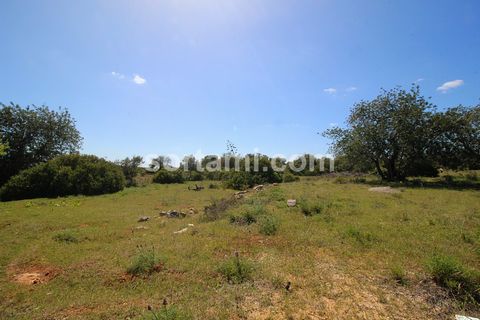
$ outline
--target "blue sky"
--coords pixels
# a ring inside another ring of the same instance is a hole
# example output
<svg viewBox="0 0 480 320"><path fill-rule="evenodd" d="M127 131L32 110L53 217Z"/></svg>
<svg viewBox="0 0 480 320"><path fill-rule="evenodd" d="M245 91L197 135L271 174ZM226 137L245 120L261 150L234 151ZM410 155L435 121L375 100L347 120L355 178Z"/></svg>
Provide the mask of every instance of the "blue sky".
<svg viewBox="0 0 480 320"><path fill-rule="evenodd" d="M382 87L407 86L418 80L425 95L440 108L461 104L474 105L480 101L480 0L443 1L331 0L303 1L299 0L231 1L202 0L168 1L46 1L1 0L0 102L67 107L73 115L84 138L83 152L115 159L135 154L143 155L152 154L221 153L226 150L226 139L233 141L242 153L257 151L269 154L328 153L328 141L316 134L334 124L342 124L354 102L375 97Z"/></svg>

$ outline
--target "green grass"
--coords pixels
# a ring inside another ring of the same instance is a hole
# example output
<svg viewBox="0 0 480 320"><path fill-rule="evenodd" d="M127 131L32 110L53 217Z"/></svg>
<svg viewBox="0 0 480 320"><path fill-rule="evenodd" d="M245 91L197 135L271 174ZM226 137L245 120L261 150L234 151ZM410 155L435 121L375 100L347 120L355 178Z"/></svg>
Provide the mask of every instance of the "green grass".
<svg viewBox="0 0 480 320"><path fill-rule="evenodd" d="M461 268L461 277L452 278L463 288L472 283L480 264L480 192L470 188L405 187L401 194L387 194L368 191L370 184L355 183L348 178L337 184L333 178L312 178L265 188L263 192L249 193L243 200L223 202L219 199L231 199L234 191L209 187L209 181L198 183L208 187L199 192L188 191L188 184L166 185L150 184L145 187L128 189L116 194L88 197L71 197L55 199L39 199L0 203L0 319L151 319L153 315L146 307L160 305L166 297L169 302L168 308L193 319L270 318L360 318L368 304L368 314L375 318L448 319L460 312L479 317L480 313L478 306L463 303L465 295L450 295L447 301L437 306L439 290L451 292L450 281L443 281L438 270L450 270L441 264L434 269L428 262L435 256L451 256ZM14 281L17 274L39 270L51 270L49 280L29 287ZM173 209L187 212L192 207L201 212L182 219L160 217L159 212ZM251 212L258 222L240 226L230 223L229 217ZM133 267L147 271L136 277L129 277L126 271ZM285 199L298 199L300 207L288 208ZM208 219L202 211L213 202L217 203ZM248 267L236 268L234 251ZM150 216L151 220L141 224L137 222L139 216ZM160 260L162 267L158 272L149 272ZM302 200L307 201L310 214L305 214ZM139 247L146 248L146 258L141 258ZM402 287L397 284L408 275L408 281ZM179 234L173 233L187 227L189 231ZM433 291L429 285L445 288ZM148 252L155 247L152 260ZM392 266L402 266L394 271Z"/></svg>
<svg viewBox="0 0 480 320"><path fill-rule="evenodd" d="M161 261L156 255L154 247L150 248L151 249L140 246L139 251L133 260L131 264L127 269L127 273L134 276L149 275L157 271L161 271L162 267Z"/></svg>

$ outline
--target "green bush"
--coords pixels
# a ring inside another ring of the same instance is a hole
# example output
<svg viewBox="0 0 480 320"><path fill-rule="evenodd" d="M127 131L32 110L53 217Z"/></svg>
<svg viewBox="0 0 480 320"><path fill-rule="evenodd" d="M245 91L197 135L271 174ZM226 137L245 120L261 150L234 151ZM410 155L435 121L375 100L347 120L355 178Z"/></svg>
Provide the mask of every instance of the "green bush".
<svg viewBox="0 0 480 320"><path fill-rule="evenodd" d="M220 266L218 270L225 278L229 283L236 284L242 283L251 279L254 269L251 263L239 257L237 252L234 257L225 262Z"/></svg>
<svg viewBox="0 0 480 320"><path fill-rule="evenodd" d="M302 212L305 216L311 216L319 214L320 214L325 211L323 210L325 209L323 205L319 203L313 203L305 200L301 200L299 205Z"/></svg>
<svg viewBox="0 0 480 320"><path fill-rule="evenodd" d="M183 183L184 179L182 174L180 170L174 171L169 171L164 169L160 169L155 175L152 182L157 183L164 184Z"/></svg>
<svg viewBox="0 0 480 320"><path fill-rule="evenodd" d="M251 212L245 212L239 215L234 215L230 216L230 223L234 224L243 225L249 225L257 222L257 217Z"/></svg>
<svg viewBox="0 0 480 320"><path fill-rule="evenodd" d="M85 195L94 195L117 192L123 189L125 185L125 178L120 168L114 164L96 156L71 154L57 157L47 162L43 163L22 171L17 175L11 178L0 190L0 200L5 201L46 197L53 197L82 194Z"/></svg>
<svg viewBox="0 0 480 320"><path fill-rule="evenodd" d="M458 297L473 301L480 302L480 272L473 270L469 270L464 267L457 261L451 257L445 256L434 256L429 261L427 265L429 270L432 275L435 282L450 291L449 292Z"/></svg>
<svg viewBox="0 0 480 320"><path fill-rule="evenodd" d="M268 236L276 234L278 229L279 223L278 219L276 217L269 215L263 215L259 220L259 229L260 233Z"/></svg>
<svg viewBox="0 0 480 320"><path fill-rule="evenodd" d="M183 172L183 179L186 181L201 181L204 179L203 174L197 171L186 171L188 172Z"/></svg>
<svg viewBox="0 0 480 320"><path fill-rule="evenodd" d="M139 252L134 258L131 264L127 269L127 273L134 276L144 275L148 275L160 270L162 266L160 259L156 256L154 248L149 250L142 247L140 247Z"/></svg>
<svg viewBox="0 0 480 320"><path fill-rule="evenodd" d="M285 171L283 175L283 182L286 183L297 181L299 180L299 177L296 176L291 173L292 172Z"/></svg>
<svg viewBox="0 0 480 320"><path fill-rule="evenodd" d="M253 186L252 176L250 173L244 172L238 172L234 171L236 172L230 172L225 182L225 186L232 189L237 190L244 190L248 188Z"/></svg>

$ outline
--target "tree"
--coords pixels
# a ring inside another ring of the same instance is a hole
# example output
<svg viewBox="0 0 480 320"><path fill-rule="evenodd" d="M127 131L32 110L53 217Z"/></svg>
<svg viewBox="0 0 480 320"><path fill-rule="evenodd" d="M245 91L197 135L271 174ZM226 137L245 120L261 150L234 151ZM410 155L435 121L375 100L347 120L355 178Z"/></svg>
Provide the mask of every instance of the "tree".
<svg viewBox="0 0 480 320"><path fill-rule="evenodd" d="M5 144L0 142L0 157L5 155L8 148L9 147Z"/></svg>
<svg viewBox="0 0 480 320"><path fill-rule="evenodd" d="M409 175L433 175L436 171L428 153L433 138L432 121L434 106L425 99L421 94L418 86L413 86L409 91L400 88L396 88L388 91L384 90L381 94L371 101L362 101L354 105L347 121L347 128L343 129L338 127L328 130L323 134L333 139L332 150L336 157L343 156L361 166L373 165L382 179L389 180L400 180Z"/></svg>
<svg viewBox="0 0 480 320"><path fill-rule="evenodd" d="M436 161L445 167L456 169L461 168L476 169L480 169L480 105L469 107L460 106L447 109L445 112L439 113L434 116L434 129L436 133L436 138L431 152Z"/></svg>
<svg viewBox="0 0 480 320"><path fill-rule="evenodd" d="M127 187L134 186L135 186L135 179L134 179L137 175L139 170L139 166L143 163L143 158L140 156L134 156L130 159L128 157L122 160L114 162L122 169L122 170L127 182Z"/></svg>
<svg viewBox="0 0 480 320"><path fill-rule="evenodd" d="M171 157L161 155L153 159L152 160L152 164L153 166L157 165L159 166L158 169L160 170L170 166L172 162Z"/></svg>
<svg viewBox="0 0 480 320"><path fill-rule="evenodd" d="M190 156L185 156L180 167L183 167L185 171L197 171L197 162L196 158L192 155L188 155Z"/></svg>
<svg viewBox="0 0 480 320"><path fill-rule="evenodd" d="M82 139L79 132L75 126L75 121L67 110L61 108L57 111L51 110L46 106L27 106L25 109L18 105L12 104L8 105L0 104L0 136L3 138L2 143L6 143L8 147L5 154L0 157L0 185L4 184L10 177L22 170L53 158L58 155L78 152L81 145Z"/></svg>

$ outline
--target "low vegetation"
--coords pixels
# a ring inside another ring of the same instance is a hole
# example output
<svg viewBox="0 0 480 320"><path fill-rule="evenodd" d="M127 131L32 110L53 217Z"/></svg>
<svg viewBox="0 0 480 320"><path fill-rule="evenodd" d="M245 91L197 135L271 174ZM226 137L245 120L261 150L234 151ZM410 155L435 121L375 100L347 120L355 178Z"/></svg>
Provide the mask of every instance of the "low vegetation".
<svg viewBox="0 0 480 320"><path fill-rule="evenodd" d="M434 280L440 285L446 288L449 292L458 297L467 301L467 302L480 303L480 270L476 270L468 269L458 262L454 257L435 255L428 261L428 266Z"/></svg>
<svg viewBox="0 0 480 320"><path fill-rule="evenodd" d="M254 270L253 264L245 259L241 258L238 252L231 258L221 264L218 270L227 281L232 284L239 284L252 279L252 277Z"/></svg>
<svg viewBox="0 0 480 320"><path fill-rule="evenodd" d="M137 255L133 259L132 263L127 269L127 273L133 276L149 275L162 269L162 265L159 258L157 256L154 248L147 248L143 246L139 246Z"/></svg>
<svg viewBox="0 0 480 320"><path fill-rule="evenodd" d="M421 178L424 187L403 186L402 193L383 193L368 191L375 178L366 177L366 183L354 183L353 177L346 177L346 183L334 183L335 177L303 177L297 182L265 186L263 191L246 193L238 200L231 189L207 187L197 192L188 189L189 184L150 184L143 188L128 188L116 193L96 197L72 196L59 199L44 198L0 203L0 240L4 245L0 250L0 319L78 318L83 319L114 318L149 319L173 319L286 318L290 317L355 318L369 306L369 314L374 318L449 319L455 314L480 315L478 304L478 276L480 261L480 207L477 190L472 188L456 189L428 187L431 178ZM183 219L160 217L157 213L174 209L187 211L196 208L200 214L189 214ZM288 208L286 199L297 199L298 206ZM138 223L139 216L150 216L149 221ZM244 223L246 216L255 218L255 223ZM230 223L232 216L238 217L242 223ZM456 181L465 177L449 172ZM217 182L205 181L197 184L207 186ZM147 311L147 305L156 306ZM65 297L76 296L74 301Z"/></svg>
<svg viewBox="0 0 480 320"><path fill-rule="evenodd" d="M59 156L47 162L39 164L31 168L22 171L17 175L13 177L4 185L0 189L0 200L5 201L46 197L54 197L72 195L94 195L118 192L124 188L125 184L125 178L121 171L116 165L105 160L94 156L80 155L71 155Z"/></svg>

